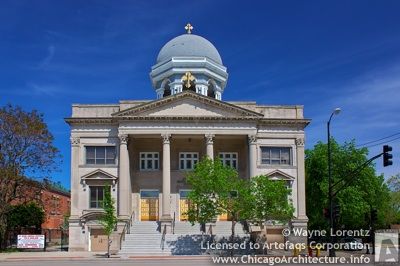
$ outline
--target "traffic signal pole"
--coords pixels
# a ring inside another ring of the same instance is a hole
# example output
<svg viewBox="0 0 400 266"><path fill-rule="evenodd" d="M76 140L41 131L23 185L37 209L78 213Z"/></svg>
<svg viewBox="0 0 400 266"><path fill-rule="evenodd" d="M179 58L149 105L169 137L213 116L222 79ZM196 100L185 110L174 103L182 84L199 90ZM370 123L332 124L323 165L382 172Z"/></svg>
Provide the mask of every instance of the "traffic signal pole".
<svg viewBox="0 0 400 266"><path fill-rule="evenodd" d="M345 183L334 192L334 188L341 183L344 179L340 180L334 184L332 184L331 160L330 133L330 129L329 125L330 123L330 119L327 124L328 138L328 172L329 194L329 212L331 236L330 237L332 246L334 245L335 239L332 233L335 227L334 216L334 200L333 200L339 192L349 186L356 178L354 178L358 173L366 167L379 157L383 156L383 165L384 167L392 165L393 163L392 161L393 155L389 153L392 149L392 147L388 145L383 145L383 152L371 158L365 162L353 171L349 177L345 181ZM329 250L329 256L335 257L335 249L333 248ZM373 255L375 253L374 246L372 252ZM372 219L372 212L371 214L371 221ZM335 216L337 216L337 213L335 213Z"/></svg>

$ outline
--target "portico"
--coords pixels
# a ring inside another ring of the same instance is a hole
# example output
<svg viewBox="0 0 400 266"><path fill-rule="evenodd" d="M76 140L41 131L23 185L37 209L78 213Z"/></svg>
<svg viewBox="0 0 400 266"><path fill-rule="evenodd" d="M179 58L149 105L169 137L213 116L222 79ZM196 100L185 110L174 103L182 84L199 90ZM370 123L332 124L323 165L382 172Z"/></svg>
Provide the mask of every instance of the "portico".
<svg viewBox="0 0 400 266"><path fill-rule="evenodd" d="M227 135L206 133L200 134L180 134L175 131L173 134L168 133L162 134L128 134L120 135L120 158L119 168L121 173L130 173L126 176L121 175L119 191L120 217L128 217L132 212L136 213L135 221L150 220L171 221L175 215L177 221L182 216L181 207L180 191L191 189L185 183L184 179L187 172L193 168L195 163L205 156L212 158L226 155L243 178L249 178L250 174L249 164L249 144L247 135ZM157 216L143 213L143 204L148 205L150 201L157 206L151 210L158 210ZM141 193L144 191L156 191L160 193L153 192L153 196L149 197L149 193ZM158 200L142 200L143 196Z"/></svg>

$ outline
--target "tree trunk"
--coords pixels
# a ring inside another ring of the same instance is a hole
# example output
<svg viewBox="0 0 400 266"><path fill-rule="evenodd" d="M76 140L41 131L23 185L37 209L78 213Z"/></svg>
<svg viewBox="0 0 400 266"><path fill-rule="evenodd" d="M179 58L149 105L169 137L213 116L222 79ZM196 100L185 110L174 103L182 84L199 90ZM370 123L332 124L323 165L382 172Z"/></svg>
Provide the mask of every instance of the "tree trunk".
<svg viewBox="0 0 400 266"><path fill-rule="evenodd" d="M110 235L107 235L107 258L110 258L110 244L111 246L110 239Z"/></svg>
<svg viewBox="0 0 400 266"><path fill-rule="evenodd" d="M233 246L235 239L235 228L236 222L233 218L232 220L231 231L231 240L232 246ZM233 256L234 249L231 249L231 256Z"/></svg>
<svg viewBox="0 0 400 266"><path fill-rule="evenodd" d="M7 229L6 231L7 223L7 218L5 214L1 213L0 214L0 250L6 248L7 234Z"/></svg>

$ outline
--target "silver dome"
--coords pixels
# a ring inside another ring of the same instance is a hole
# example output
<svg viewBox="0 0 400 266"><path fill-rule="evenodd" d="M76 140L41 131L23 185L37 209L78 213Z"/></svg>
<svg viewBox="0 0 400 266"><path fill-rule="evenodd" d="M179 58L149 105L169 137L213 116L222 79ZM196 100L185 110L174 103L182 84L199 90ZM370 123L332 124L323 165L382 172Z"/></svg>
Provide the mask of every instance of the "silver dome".
<svg viewBox="0 0 400 266"><path fill-rule="evenodd" d="M163 61L171 59L173 57L205 57L210 59L222 65L222 60L220 55L218 51L213 44L204 38L200 36L192 34L184 34L174 38L164 45L160 51L157 58L157 63L163 62Z"/></svg>

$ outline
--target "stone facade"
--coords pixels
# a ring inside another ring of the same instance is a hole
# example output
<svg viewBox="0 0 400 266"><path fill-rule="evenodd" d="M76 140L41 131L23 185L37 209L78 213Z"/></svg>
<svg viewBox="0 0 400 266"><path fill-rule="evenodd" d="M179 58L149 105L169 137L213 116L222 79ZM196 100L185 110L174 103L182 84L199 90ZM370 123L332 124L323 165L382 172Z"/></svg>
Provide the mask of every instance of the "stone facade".
<svg viewBox="0 0 400 266"><path fill-rule="evenodd" d="M292 189L291 198L295 207L293 226L307 227L305 199L304 146L304 129L310 121L303 117L303 106L272 106L260 105L253 102L228 102L220 100L228 75L219 57L217 62L209 58L180 57L163 48L163 61L159 61L152 69L151 77L157 96L157 100L149 101L121 101L117 104L99 105L73 104L72 109L72 116L66 119L71 129L71 187L70 250L91 250L91 233L101 228L97 220L102 211L96 204L102 191L98 189L106 184L111 184L111 192L117 203L117 211L120 222L117 233L123 232L126 221L157 220L168 225L174 217L178 220L183 218L181 211L184 192L190 189L183 181L185 174L196 162L206 155L212 158L225 156L234 163L242 179L264 174L271 178L287 180L288 184ZM289 154L276 165L272 158L265 158L267 148L284 149ZM192 86L185 88L182 75L190 76L192 73L194 77ZM191 40L190 34L185 34L183 40ZM182 88L177 91L165 92L175 87ZM215 54L215 50L203 52Z"/></svg>

